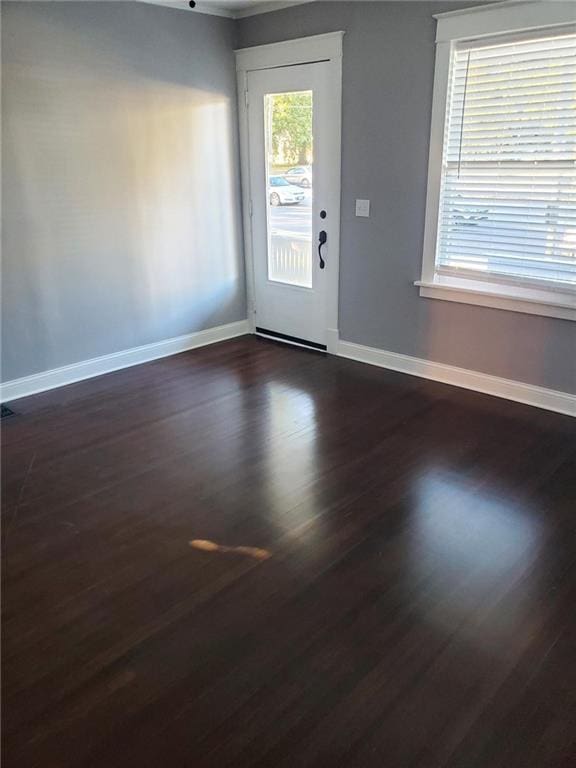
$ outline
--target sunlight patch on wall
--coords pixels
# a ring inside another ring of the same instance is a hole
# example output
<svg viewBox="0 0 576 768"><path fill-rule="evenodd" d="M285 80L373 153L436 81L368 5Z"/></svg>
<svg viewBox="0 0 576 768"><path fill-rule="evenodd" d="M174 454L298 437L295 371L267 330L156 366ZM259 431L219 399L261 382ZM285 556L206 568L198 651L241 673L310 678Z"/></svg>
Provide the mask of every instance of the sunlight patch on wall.
<svg viewBox="0 0 576 768"><path fill-rule="evenodd" d="M17 360L40 349L47 363L37 358L37 369L73 362L229 322L230 311L243 299L242 262L233 121L230 99L222 94L136 75L113 77L103 63L66 69L60 63L51 67L41 60L30 65L28 61L11 71L10 105L4 125L6 187L4 196L5 252L10 264L6 296L10 299L10 281L27 287L19 302L34 309L25 316L18 305L6 312L14 326L8 335L20 338Z"/></svg>

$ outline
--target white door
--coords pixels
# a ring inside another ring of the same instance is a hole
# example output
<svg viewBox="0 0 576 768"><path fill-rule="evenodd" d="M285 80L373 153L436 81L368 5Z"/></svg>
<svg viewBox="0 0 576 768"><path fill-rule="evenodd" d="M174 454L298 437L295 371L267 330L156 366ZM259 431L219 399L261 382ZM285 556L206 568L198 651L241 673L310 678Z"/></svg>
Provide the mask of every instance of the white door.
<svg viewBox="0 0 576 768"><path fill-rule="evenodd" d="M337 255L339 227L340 169L340 101L334 98L333 71L330 60L320 62L249 71L246 76L248 112L248 139L252 258L255 325L255 332L326 349L328 329L336 323L329 319L329 310L337 300Z"/></svg>

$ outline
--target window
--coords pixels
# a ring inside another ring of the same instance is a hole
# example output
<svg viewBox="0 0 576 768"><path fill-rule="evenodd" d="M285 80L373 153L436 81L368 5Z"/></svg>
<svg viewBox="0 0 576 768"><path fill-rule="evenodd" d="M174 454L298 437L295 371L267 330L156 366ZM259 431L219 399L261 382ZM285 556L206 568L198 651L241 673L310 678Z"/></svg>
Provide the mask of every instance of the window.
<svg viewBox="0 0 576 768"><path fill-rule="evenodd" d="M478 275L568 287L576 285L576 34L495 44L459 44L454 51L449 91L450 95L445 134L436 268L439 273Z"/></svg>
<svg viewBox="0 0 576 768"><path fill-rule="evenodd" d="M432 139L441 146L431 146L425 248L422 280L418 282L422 295L432 297L576 319L576 28L573 24L469 39L452 39L438 52L435 88L436 136L433 123ZM505 9L510 20L511 6ZM499 10L491 9L494 19Z"/></svg>

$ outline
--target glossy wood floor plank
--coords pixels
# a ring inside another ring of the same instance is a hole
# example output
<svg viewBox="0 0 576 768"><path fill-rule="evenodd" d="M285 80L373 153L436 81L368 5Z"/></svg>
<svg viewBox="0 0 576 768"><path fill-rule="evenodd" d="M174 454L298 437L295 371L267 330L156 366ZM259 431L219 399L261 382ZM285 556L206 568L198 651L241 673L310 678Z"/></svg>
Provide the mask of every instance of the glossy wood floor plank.
<svg viewBox="0 0 576 768"><path fill-rule="evenodd" d="M391 768L528 768L576 765L576 429L573 419L343 360L246 337L94 379L13 403L17 415L3 422L3 764L9 768L137 768L164 766L385 766ZM215 542L223 548L190 547L192 540ZM265 560L246 547L265 551Z"/></svg>

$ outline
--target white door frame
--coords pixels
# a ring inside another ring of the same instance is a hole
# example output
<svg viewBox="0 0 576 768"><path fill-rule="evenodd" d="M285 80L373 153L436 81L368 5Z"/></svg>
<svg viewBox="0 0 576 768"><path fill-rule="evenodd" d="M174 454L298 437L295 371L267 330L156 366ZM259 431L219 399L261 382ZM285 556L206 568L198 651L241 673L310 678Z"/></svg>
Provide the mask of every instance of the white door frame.
<svg viewBox="0 0 576 768"><path fill-rule="evenodd" d="M236 50L236 60L240 138L240 149L245 261L247 286L248 320L251 332L255 331L255 297L252 216L252 200L249 145L248 106L248 89L247 74L251 71L326 61L330 63L330 80L331 98L335 105L338 118L334 127L334 142L335 150L333 160L334 174L338 179L338 188L334 191L328 207L330 218L338 223L330 232L330 268L327 272L327 304L326 327L327 352L337 355L338 337L338 305L340 233L341 118L342 68L342 44L344 31L330 33Z"/></svg>

